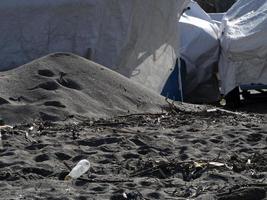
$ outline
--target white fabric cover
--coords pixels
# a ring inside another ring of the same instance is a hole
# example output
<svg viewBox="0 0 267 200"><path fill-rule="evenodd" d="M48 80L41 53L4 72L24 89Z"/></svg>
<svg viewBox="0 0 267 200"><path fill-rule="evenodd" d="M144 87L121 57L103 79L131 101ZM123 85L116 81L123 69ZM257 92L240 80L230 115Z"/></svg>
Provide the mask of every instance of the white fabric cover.
<svg viewBox="0 0 267 200"><path fill-rule="evenodd" d="M267 84L267 7L267 0L239 0L226 14L222 21L221 30L221 43L222 51L219 66L220 75L222 82L222 90L223 94L226 94L234 88L243 84Z"/></svg>
<svg viewBox="0 0 267 200"><path fill-rule="evenodd" d="M221 23L222 20L225 14L226 13L209 13L209 15L214 22L220 27Z"/></svg>
<svg viewBox="0 0 267 200"><path fill-rule="evenodd" d="M176 26L177 14L181 13L187 0L85 0L0 0L0 70L10 69L52 52L56 52L60 51L71 52L85 57L89 57L94 61L117 71L157 91L161 90L167 77L170 73L178 56L177 47L178 36Z"/></svg>
<svg viewBox="0 0 267 200"><path fill-rule="evenodd" d="M216 75L217 71L217 65L219 57L219 41L218 37L219 29L217 25L213 21L207 13L195 2L191 0L191 3L187 6L189 7L184 13L181 17L178 25L178 29L181 30L181 42L180 49L181 57L185 60L186 64L186 79L184 85L184 97L186 101L197 103L210 102L214 102L218 100L220 94Z"/></svg>

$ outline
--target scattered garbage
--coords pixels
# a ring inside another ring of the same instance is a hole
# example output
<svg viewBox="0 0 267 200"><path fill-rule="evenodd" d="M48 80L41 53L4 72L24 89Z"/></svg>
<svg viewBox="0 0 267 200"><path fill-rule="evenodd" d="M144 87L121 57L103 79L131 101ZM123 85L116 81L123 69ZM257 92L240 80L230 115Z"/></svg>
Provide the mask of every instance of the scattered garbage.
<svg viewBox="0 0 267 200"><path fill-rule="evenodd" d="M226 114L233 115L237 115L245 117L248 116L247 114L243 113L235 112L219 108L213 108L211 109L207 109L206 112L209 113L213 113L220 112Z"/></svg>
<svg viewBox="0 0 267 200"><path fill-rule="evenodd" d="M65 180L76 179L78 178L88 171L90 167L90 162L88 160L84 159L82 161L81 159L78 163L65 178Z"/></svg>
<svg viewBox="0 0 267 200"><path fill-rule="evenodd" d="M208 109L207 111L208 113L212 112L216 112L219 111L215 108L213 109Z"/></svg>
<svg viewBox="0 0 267 200"><path fill-rule="evenodd" d="M15 127L8 125L0 125L0 129L4 129L7 128L13 129Z"/></svg>
<svg viewBox="0 0 267 200"><path fill-rule="evenodd" d="M209 165L217 167L222 167L226 165L224 163L216 162L209 162Z"/></svg>

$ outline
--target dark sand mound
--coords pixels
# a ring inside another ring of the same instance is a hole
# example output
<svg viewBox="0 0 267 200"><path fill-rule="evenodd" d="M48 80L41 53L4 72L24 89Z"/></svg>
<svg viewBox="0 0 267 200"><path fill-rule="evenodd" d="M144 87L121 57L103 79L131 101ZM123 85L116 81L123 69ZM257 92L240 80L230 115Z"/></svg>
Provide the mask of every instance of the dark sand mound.
<svg viewBox="0 0 267 200"><path fill-rule="evenodd" d="M137 112L160 111L162 105L166 103L162 97L148 90L126 78L102 66L72 54L56 53L47 56L13 70L0 73L0 118L3 118L5 122L9 124L21 122L28 122L34 119L49 120L55 121L62 120L66 120L71 117L99 117L112 116L129 112Z"/></svg>

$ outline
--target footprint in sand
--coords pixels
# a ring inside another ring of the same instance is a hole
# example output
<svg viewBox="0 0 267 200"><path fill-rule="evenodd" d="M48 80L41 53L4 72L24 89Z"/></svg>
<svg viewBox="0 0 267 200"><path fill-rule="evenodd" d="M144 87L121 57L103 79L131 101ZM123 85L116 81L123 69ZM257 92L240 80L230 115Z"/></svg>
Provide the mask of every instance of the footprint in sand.
<svg viewBox="0 0 267 200"><path fill-rule="evenodd" d="M247 141L252 142L259 142L263 137L263 135L259 133L254 133L250 134L247 138Z"/></svg>
<svg viewBox="0 0 267 200"><path fill-rule="evenodd" d="M31 145L26 147L27 150L38 150L42 149L47 146L48 146L48 144L34 143L35 144L31 144Z"/></svg>
<svg viewBox="0 0 267 200"><path fill-rule="evenodd" d="M67 107L60 102L58 101L48 101L44 103L45 106L49 106L62 108L66 108Z"/></svg>
<svg viewBox="0 0 267 200"><path fill-rule="evenodd" d="M140 157L140 155L132 153L126 153L122 155L123 158L127 160L128 159L139 159Z"/></svg>
<svg viewBox="0 0 267 200"><path fill-rule="evenodd" d="M23 174L35 174L39 175L43 177L46 177L54 173L53 172L53 171L42 168L30 167L25 167L27 168L23 168L22 171Z"/></svg>
<svg viewBox="0 0 267 200"><path fill-rule="evenodd" d="M41 154L39 155L38 155L33 159L37 162L43 162L51 159L49 157L47 154Z"/></svg>
<svg viewBox="0 0 267 200"><path fill-rule="evenodd" d="M78 143L78 145L85 146L96 147L100 146L104 144L108 144L117 143L121 142L122 140L121 138L111 137L106 137L108 138L95 139L97 138L87 139L77 141Z"/></svg>
<svg viewBox="0 0 267 200"><path fill-rule="evenodd" d="M58 160L62 161L71 159L71 156L68 155L64 153L60 152L56 152L55 154Z"/></svg>
<svg viewBox="0 0 267 200"><path fill-rule="evenodd" d="M57 82L53 81L47 81L49 82L42 83L28 90L33 90L41 88L41 89L50 90L57 90L59 88L59 84Z"/></svg>
<svg viewBox="0 0 267 200"><path fill-rule="evenodd" d="M38 74L41 76L48 77L53 77L55 75L51 70L45 69L41 69L43 70L38 70Z"/></svg>

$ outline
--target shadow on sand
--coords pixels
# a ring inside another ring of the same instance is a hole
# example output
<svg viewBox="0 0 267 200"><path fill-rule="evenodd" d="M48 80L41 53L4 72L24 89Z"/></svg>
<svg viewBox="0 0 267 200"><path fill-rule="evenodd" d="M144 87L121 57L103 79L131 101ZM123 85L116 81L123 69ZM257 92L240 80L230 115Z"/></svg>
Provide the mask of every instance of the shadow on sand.
<svg viewBox="0 0 267 200"><path fill-rule="evenodd" d="M267 99L262 99L260 100L256 100L244 101L243 100L242 105L238 110L244 112L259 114L263 114L267 116Z"/></svg>

